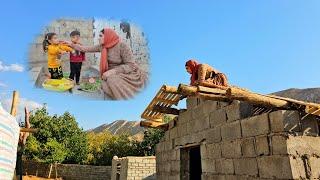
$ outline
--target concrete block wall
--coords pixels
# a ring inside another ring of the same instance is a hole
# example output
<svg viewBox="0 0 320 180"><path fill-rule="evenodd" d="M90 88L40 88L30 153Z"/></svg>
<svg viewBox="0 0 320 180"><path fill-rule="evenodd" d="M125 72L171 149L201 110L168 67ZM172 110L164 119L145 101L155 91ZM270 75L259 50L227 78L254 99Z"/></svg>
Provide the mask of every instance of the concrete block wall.
<svg viewBox="0 0 320 180"><path fill-rule="evenodd" d="M73 180L85 179L90 180L100 180L111 179L111 166L93 166L89 165L67 164L57 164L57 171L58 177L60 177L64 179ZM23 174L26 175L32 175L40 177L44 177L47 178L49 174L50 168L50 164L40 163L41 162L27 161L23 161ZM54 164L52 167L51 178L54 178L56 170Z"/></svg>
<svg viewBox="0 0 320 180"><path fill-rule="evenodd" d="M128 156L130 157L126 157L120 158L114 157L112 161L112 174L111 179L114 180L155 180L156 178L156 161L155 156L137 157L132 157Z"/></svg>
<svg viewBox="0 0 320 180"><path fill-rule="evenodd" d="M192 147L200 146L202 179L320 179L320 151L319 122L315 116L303 116L297 111L281 110L253 116L253 107L249 104L238 101L234 101L230 103L211 101L206 101L195 98L189 98L187 101L187 111L180 114L175 126L171 126L159 143L156 147L157 167L157 179L163 180L172 179L188 179L188 157L185 157L185 149Z"/></svg>

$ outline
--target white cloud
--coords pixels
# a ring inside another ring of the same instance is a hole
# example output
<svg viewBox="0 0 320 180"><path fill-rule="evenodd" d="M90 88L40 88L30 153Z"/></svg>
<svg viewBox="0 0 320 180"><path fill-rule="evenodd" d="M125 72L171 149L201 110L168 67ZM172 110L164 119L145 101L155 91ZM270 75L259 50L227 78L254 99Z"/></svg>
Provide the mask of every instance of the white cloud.
<svg viewBox="0 0 320 180"><path fill-rule="evenodd" d="M24 71L24 67L20 64L15 64L17 63L6 65L2 63L4 62L0 61L0 72L9 71L18 72L22 72Z"/></svg>
<svg viewBox="0 0 320 180"><path fill-rule="evenodd" d="M4 88L8 87L7 84L0 82L0 88Z"/></svg>
<svg viewBox="0 0 320 180"><path fill-rule="evenodd" d="M34 101L26 99L27 98L20 98L18 103L17 116L16 115L17 120L25 121L24 120L24 108L27 107L28 111L34 110L40 108L42 108L44 105ZM12 100L11 98L9 98L2 100L1 103L4 109L8 112L10 112Z"/></svg>

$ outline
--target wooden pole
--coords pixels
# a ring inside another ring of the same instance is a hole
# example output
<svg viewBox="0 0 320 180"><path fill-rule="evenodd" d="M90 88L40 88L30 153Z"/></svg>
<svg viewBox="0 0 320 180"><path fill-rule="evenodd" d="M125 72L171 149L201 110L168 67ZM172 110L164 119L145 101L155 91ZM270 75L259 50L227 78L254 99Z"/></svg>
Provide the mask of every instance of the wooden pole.
<svg viewBox="0 0 320 180"><path fill-rule="evenodd" d="M173 86L163 85L163 88L165 92L170 93L177 93L178 88L177 90L177 88Z"/></svg>
<svg viewBox="0 0 320 180"><path fill-rule="evenodd" d="M16 116L17 112L17 108L19 100L19 93L16 91L13 92L13 97L12 102L10 114L13 116Z"/></svg>
<svg viewBox="0 0 320 180"><path fill-rule="evenodd" d="M224 89L224 90L228 89L228 87L216 85L211 83L205 82L200 82L199 85L202 86L213 88Z"/></svg>
<svg viewBox="0 0 320 180"><path fill-rule="evenodd" d="M50 167L48 177L49 179L51 177L52 167L52 163L50 163Z"/></svg>
<svg viewBox="0 0 320 180"><path fill-rule="evenodd" d="M227 96L228 98L237 100L246 101L256 105L260 105L266 107L286 108L289 108L290 104L288 101L277 99L254 93L244 90L237 88L229 87L229 88L227 91Z"/></svg>
<svg viewBox="0 0 320 180"><path fill-rule="evenodd" d="M20 132L26 132L31 133L35 133L39 131L38 129L30 128L25 128L21 127L20 130Z"/></svg>
<svg viewBox="0 0 320 180"><path fill-rule="evenodd" d="M178 93L185 95L195 95L198 90L199 89L195 86L191 86L183 84L179 84L178 88L177 92L178 90Z"/></svg>
<svg viewBox="0 0 320 180"><path fill-rule="evenodd" d="M168 129L168 124L166 123L153 121L147 120L143 120L145 121L140 121L140 126L143 127L158 128L160 128L166 130Z"/></svg>
<svg viewBox="0 0 320 180"><path fill-rule="evenodd" d="M224 90L217 88L211 88L202 86L198 86L198 87L197 91L200 92L214 94L219 94L224 95L226 94L226 90Z"/></svg>

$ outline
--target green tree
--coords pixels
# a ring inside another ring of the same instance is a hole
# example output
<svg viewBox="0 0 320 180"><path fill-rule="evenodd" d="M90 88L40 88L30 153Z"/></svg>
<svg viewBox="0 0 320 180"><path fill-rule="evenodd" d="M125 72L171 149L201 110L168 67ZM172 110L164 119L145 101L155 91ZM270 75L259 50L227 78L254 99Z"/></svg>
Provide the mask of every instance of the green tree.
<svg viewBox="0 0 320 180"><path fill-rule="evenodd" d="M102 149L104 144L108 142L109 142L113 135L108 131L103 131L105 132L97 133L91 132L87 134L88 143L89 151L87 160L87 164L95 165L99 165L98 161L101 161L102 157Z"/></svg>
<svg viewBox="0 0 320 180"><path fill-rule="evenodd" d="M87 162L88 164L97 165L111 165L113 156L123 157L128 156L139 156L144 155L139 152L139 142L131 138L129 134L113 135L109 132L107 131L103 131L105 132L97 133L88 133L89 153Z"/></svg>
<svg viewBox="0 0 320 180"><path fill-rule="evenodd" d="M145 156L150 156L155 155L155 150L156 144L158 144L160 140L164 135L165 131L161 129L155 129L149 128L144 132L144 136L143 140L139 145L139 151Z"/></svg>
<svg viewBox="0 0 320 180"><path fill-rule="evenodd" d="M111 165L113 156L123 157L130 156L139 156L138 143L137 141L131 139L129 135L127 134L123 134L119 135L116 135L112 136L109 140L102 145L102 155L100 159L97 159L98 164L103 165Z"/></svg>
<svg viewBox="0 0 320 180"><path fill-rule="evenodd" d="M140 142L139 147L140 154L144 155L145 156L151 156L155 155L155 151L156 143L157 145L164 136L165 132L165 131L161 129L156 129L148 128L144 133L144 137L142 142ZM175 116L169 115L165 115L163 118L163 122L167 123L172 120L173 120Z"/></svg>
<svg viewBox="0 0 320 180"><path fill-rule="evenodd" d="M84 163L87 158L88 150L88 146L86 134L78 125L75 119L69 112L65 112L63 115L59 116L56 115L52 116L49 115L46 108L44 107L37 110L30 115L30 122L34 128L38 128L39 132L36 133L29 136L26 146L25 153L28 159L32 159L44 162L53 163L51 162L68 163Z"/></svg>

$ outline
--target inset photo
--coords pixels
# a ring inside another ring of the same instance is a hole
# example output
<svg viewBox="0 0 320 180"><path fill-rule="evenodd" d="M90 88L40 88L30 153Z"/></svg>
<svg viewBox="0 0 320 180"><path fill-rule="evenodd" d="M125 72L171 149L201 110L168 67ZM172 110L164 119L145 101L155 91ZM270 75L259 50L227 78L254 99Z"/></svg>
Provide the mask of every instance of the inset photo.
<svg viewBox="0 0 320 180"><path fill-rule="evenodd" d="M92 18L87 20L83 19L61 19L55 20L47 26L43 30L30 45L28 62L30 75L35 86L44 90L73 95L98 100L126 100L134 98L139 92L143 91L148 82L150 71L149 73L150 58L147 38L141 28L136 24L126 21L122 21Z"/></svg>

